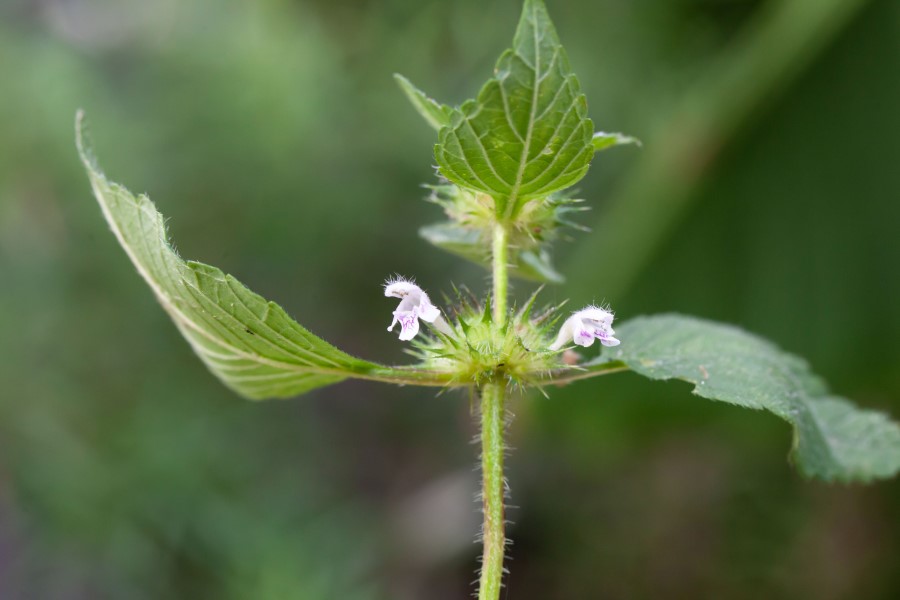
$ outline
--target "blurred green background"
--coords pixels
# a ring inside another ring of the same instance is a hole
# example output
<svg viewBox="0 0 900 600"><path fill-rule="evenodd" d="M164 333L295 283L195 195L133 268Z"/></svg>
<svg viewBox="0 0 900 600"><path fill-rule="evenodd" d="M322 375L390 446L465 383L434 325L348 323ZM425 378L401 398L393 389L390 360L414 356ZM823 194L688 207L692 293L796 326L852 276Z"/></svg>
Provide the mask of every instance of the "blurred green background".
<svg viewBox="0 0 900 600"><path fill-rule="evenodd" d="M486 273L426 245L415 230L442 217L419 184L433 182L432 132L409 107L390 76L398 70L442 101L456 103L474 94L511 38L520 4L513 0L184 1L2 0L0 12L0 597L6 599L459 599L473 590L478 522L473 421L467 397L349 381L288 402L249 403L224 389L192 354L110 234L76 157L73 134L74 111L82 106L92 121L100 161L111 178L155 199L183 256L217 265L283 306L316 333L358 356L387 362L406 362L402 344L385 331L394 305L382 297L380 283L393 272L413 276L437 299L457 282L483 292ZM543 292L544 300L610 301L621 319L649 312L678 311L740 324L809 359L839 394L900 417L900 4L894 0L548 0L549 8L588 95L597 128L640 136L645 146L601 153L580 188L593 210L582 218L595 232L557 247L557 263L570 282ZM651 383L625 373L515 400L508 478L513 492L509 598L533 598L900 598L900 483L835 487L803 481L786 461L790 428L776 418L694 398L683 384Z"/></svg>

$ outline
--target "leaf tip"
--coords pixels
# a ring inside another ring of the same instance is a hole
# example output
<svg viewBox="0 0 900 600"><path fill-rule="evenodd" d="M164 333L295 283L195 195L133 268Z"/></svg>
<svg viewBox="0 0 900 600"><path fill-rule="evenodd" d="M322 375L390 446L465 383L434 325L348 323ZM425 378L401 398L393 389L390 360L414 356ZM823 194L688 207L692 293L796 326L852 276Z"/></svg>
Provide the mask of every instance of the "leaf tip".
<svg viewBox="0 0 900 600"><path fill-rule="evenodd" d="M103 174L96 157L93 147L90 131L89 122L83 109L79 108L76 112L75 117L75 127L76 147L80 158L85 167L92 176L102 176Z"/></svg>
<svg viewBox="0 0 900 600"><path fill-rule="evenodd" d="M76 146L82 159L86 153L86 139L85 141L87 125L85 111L79 107L75 114L75 128Z"/></svg>

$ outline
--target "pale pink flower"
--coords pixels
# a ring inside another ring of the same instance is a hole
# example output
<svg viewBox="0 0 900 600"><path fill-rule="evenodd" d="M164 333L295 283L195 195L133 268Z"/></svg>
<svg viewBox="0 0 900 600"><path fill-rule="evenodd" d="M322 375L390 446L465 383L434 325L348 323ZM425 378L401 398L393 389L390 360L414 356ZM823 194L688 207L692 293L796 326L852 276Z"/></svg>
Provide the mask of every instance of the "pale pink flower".
<svg viewBox="0 0 900 600"><path fill-rule="evenodd" d="M588 347L592 345L595 339L599 339L602 345L612 347L620 344L620 340L614 337L614 331L611 326L615 315L609 310L594 306L589 306L572 314L563 324L556 340L550 347L551 350L559 350L571 342L583 347Z"/></svg>
<svg viewBox="0 0 900 600"><path fill-rule="evenodd" d="M419 332L419 320L434 324L439 330L446 331L447 327L442 318L439 309L434 306L425 292L413 282L402 278L396 278L388 281L385 285L384 293L386 297L392 297L402 299L397 308L393 313L393 320L387 330L391 331L398 322L401 326L399 339L406 341L413 339Z"/></svg>

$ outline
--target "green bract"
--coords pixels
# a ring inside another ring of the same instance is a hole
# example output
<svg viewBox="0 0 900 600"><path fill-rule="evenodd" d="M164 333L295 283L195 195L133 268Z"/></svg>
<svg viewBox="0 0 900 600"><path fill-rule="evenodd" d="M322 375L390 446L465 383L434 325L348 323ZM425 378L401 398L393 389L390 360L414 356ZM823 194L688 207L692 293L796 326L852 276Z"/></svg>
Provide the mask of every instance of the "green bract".
<svg viewBox="0 0 900 600"><path fill-rule="evenodd" d="M636 138L619 133L614 133L598 132L593 135L592 142L594 151L597 152L619 145L634 144L640 146L641 142Z"/></svg>
<svg viewBox="0 0 900 600"><path fill-rule="evenodd" d="M570 213L587 210L577 205L583 200L571 198L559 191L539 201L529 203L512 218L508 219L510 253L508 257L512 275L534 281L554 283L562 283L565 279L552 266L549 251L551 244L560 237L562 227L587 230L569 219ZM431 201L443 207L450 221L427 226L420 229L420 235L434 245L487 267L490 263L492 230L495 222L493 199L486 194L467 190L453 184L432 186Z"/></svg>
<svg viewBox="0 0 900 600"><path fill-rule="evenodd" d="M406 78L399 74L395 74L394 77L410 101L423 118L435 129L439 130L443 127L449 124L452 111L450 107L440 104L426 95L426 94L417 88Z"/></svg>

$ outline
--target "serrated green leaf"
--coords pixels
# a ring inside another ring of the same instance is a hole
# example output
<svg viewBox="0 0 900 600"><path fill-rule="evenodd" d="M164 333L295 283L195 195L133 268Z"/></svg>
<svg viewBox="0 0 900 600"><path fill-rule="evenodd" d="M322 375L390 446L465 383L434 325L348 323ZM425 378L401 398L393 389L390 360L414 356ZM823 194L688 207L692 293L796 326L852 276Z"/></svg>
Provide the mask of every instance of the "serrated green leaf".
<svg viewBox="0 0 900 600"><path fill-rule="evenodd" d="M639 146L643 145L639 139L619 133L596 132L591 139L595 153L615 146L622 145L633 144Z"/></svg>
<svg viewBox="0 0 900 600"><path fill-rule="evenodd" d="M792 456L797 466L805 475L826 480L865 480L890 477L900 471L900 428L882 413L857 408L844 399L831 396L822 380L810 371L805 361L781 350L771 343L735 327L679 315L662 315L633 319L615 328L622 345L612 348L605 348L599 358L584 367L588 369L606 369L610 361L620 361L636 372L653 379L677 379L693 383L696 395L750 408L768 410L794 426L794 438Z"/></svg>
<svg viewBox="0 0 900 600"><path fill-rule="evenodd" d="M565 52L541 0L526 0L511 49L503 53L496 66L494 75L480 91L476 101L468 101L451 113L449 125L441 129L435 151L435 157L443 175L459 185L494 196L499 215L516 211L523 202L569 187L585 176L594 152L591 140L593 125L587 115L587 103L577 78L571 71Z"/></svg>
<svg viewBox="0 0 900 600"><path fill-rule="evenodd" d="M440 248L489 269L489 247L479 231L461 226L453 222L446 222L431 225L420 228L419 233L425 240ZM549 254L546 250L522 250L510 249L510 264L509 274L525 280L549 283L562 283L565 278L552 267Z"/></svg>
<svg viewBox="0 0 900 600"><path fill-rule="evenodd" d="M399 74L394 74L395 79L415 109L426 121L430 126L439 131L443 127L449 124L452 108L448 106L441 104L429 97L423 92L415 86L406 78Z"/></svg>
<svg viewBox="0 0 900 600"><path fill-rule="evenodd" d="M77 147L106 220L126 253L183 335L210 370L230 388L251 399L294 396L350 377L402 384L452 386L449 374L404 367L392 368L356 358L343 352L314 335L288 316L282 308L249 290L234 278L213 266L181 260L168 241L163 217L146 195L135 197L125 188L106 179L99 167L87 138L83 115L79 113L76 123Z"/></svg>

